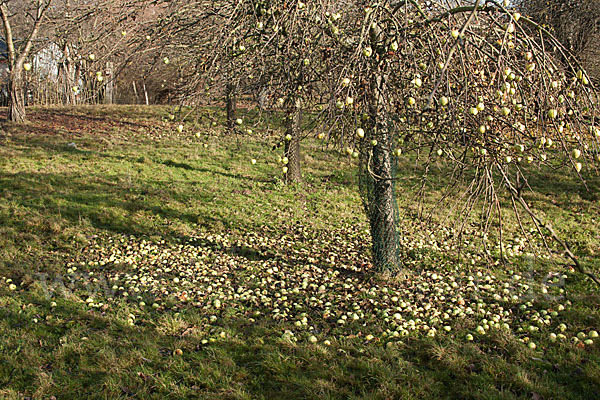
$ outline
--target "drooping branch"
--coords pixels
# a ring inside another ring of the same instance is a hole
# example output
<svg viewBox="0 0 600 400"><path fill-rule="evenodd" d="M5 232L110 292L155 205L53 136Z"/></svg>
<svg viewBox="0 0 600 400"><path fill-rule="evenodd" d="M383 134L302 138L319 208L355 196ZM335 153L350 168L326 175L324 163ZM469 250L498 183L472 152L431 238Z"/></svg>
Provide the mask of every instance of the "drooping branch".
<svg viewBox="0 0 600 400"><path fill-rule="evenodd" d="M565 254L573 263L577 271L587 276L600 287L600 279L592 272L586 269L579 261L566 241L560 238L549 222L545 221L535 213L531 209L522 196L521 192L514 187L502 169L500 169L504 179L504 183L512 198L518 202L525 211L532 219L538 227L546 229L554 240L561 246Z"/></svg>

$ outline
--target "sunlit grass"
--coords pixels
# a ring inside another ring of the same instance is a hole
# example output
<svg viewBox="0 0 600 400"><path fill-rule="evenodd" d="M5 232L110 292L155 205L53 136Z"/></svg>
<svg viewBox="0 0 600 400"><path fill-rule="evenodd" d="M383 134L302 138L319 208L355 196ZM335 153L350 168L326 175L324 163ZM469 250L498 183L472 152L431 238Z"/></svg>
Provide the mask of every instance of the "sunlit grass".
<svg viewBox="0 0 600 400"><path fill-rule="evenodd" d="M539 237L526 244L511 214L505 214L505 246L511 250L506 264L498 260L497 230L484 239L475 213L460 239L446 220L447 205L433 211L426 223L418 219L419 204L416 198L422 167L413 159L400 159L398 197L401 213L402 258L411 274L403 278L377 276L370 266L370 240L357 189L354 164L313 138L304 142L304 185L283 186L274 145L279 139L243 113L254 134L224 137L221 130L222 115L210 108L187 117L182 134L167 116L177 110L157 107L86 107L32 110L32 121L23 128L7 125L0 156L0 397L115 398L432 398L528 398L596 398L600 389L599 353L594 331L600 330L597 289L543 250ZM531 180L538 193L527 195L536 210L549 219L587 265L598 270L599 248L597 178L588 177L589 191L559 171L542 171ZM427 210L438 201L446 173L440 160L424 203ZM545 279L549 270L560 273L553 281Z"/></svg>

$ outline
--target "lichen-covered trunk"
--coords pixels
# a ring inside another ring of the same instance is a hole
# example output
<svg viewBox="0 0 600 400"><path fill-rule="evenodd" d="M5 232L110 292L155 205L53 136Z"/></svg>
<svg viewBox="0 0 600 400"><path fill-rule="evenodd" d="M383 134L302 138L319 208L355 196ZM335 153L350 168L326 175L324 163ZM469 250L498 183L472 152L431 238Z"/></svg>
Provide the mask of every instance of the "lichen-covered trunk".
<svg viewBox="0 0 600 400"><path fill-rule="evenodd" d="M399 271L401 267L399 256L399 240L396 223L396 207L392 177L392 159L389 147L389 134L379 134L381 145L374 146L372 160L372 173L376 176L372 178L372 202L369 214L369 219L373 250L374 264L379 271Z"/></svg>
<svg viewBox="0 0 600 400"><path fill-rule="evenodd" d="M299 102L298 101L288 113L287 118L287 125L286 136L291 135L291 140L285 140L285 155L288 160L287 168L288 168L284 178L286 183L296 183L301 182L302 178L301 173L300 146L301 136L301 108Z"/></svg>
<svg viewBox="0 0 600 400"><path fill-rule="evenodd" d="M8 116L8 121L19 123L25 122L26 113L25 110L25 103L23 85L23 79L20 70L12 70L9 75L9 80L8 87L9 93Z"/></svg>
<svg viewBox="0 0 600 400"><path fill-rule="evenodd" d="M226 107L227 129L229 133L233 133L235 127L236 115L236 89L234 84L226 84L225 97Z"/></svg>
<svg viewBox="0 0 600 400"><path fill-rule="evenodd" d="M398 273L402 268L399 253L399 238L397 230L397 207L395 198L392 149L394 144L392 132L390 132L385 93L385 80L383 75L375 75L371 83L370 88L371 103L369 107L370 124L361 154L361 164L360 185L366 212L369 222L372 241L373 261L376 269L381 272L389 272ZM370 142L374 139L378 142L374 147Z"/></svg>

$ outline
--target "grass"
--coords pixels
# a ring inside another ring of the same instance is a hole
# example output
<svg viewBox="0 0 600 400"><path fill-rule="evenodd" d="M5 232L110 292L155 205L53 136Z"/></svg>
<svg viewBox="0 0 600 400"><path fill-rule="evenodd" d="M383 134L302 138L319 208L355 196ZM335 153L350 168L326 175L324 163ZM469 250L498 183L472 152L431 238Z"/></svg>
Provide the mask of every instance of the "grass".
<svg viewBox="0 0 600 400"><path fill-rule="evenodd" d="M600 397L600 341L589 335L600 328L598 289L542 251L539 238L522 245L514 216L506 214L506 241L510 248L509 264L497 261L498 243L493 232L484 240L474 218L459 241L444 221L446 207L434 210L426 224L417 219L420 167L414 158L401 158L398 198L402 212L400 228L405 264L414 272L404 279L380 277L370 269L369 241L352 162L313 140L303 142L305 184L287 187L280 181L273 136L249 113L243 120L253 124L254 134L227 138L212 122L224 118L217 110L204 109L190 116L181 135L167 116L173 109L158 107L83 107L30 110L31 122L23 126L5 125L0 151L0 398L117 398L296 399L363 398L584 399ZM599 271L598 177L586 176L589 192L562 171L542 170L533 174L528 201L549 220L590 268ZM446 167L438 162L424 204L428 210L439 200ZM561 272L554 286L544 279L549 271ZM565 334L565 339L550 340L550 333ZM493 257L485 257L484 241Z"/></svg>

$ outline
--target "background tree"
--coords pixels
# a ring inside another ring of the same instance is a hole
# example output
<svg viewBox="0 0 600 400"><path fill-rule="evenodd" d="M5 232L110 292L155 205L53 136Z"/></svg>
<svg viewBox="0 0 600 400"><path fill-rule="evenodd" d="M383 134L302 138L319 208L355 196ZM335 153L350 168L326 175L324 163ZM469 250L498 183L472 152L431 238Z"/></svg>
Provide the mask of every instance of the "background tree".
<svg viewBox="0 0 600 400"><path fill-rule="evenodd" d="M4 37L7 46L9 71L8 78L9 105L8 110L8 120L19 123L25 121L25 105L23 81L23 69L30 69L32 65L24 63L31 52L35 40L39 34L52 0L39 0L32 2L24 2L4 0L0 2L0 16L2 20Z"/></svg>
<svg viewBox="0 0 600 400"><path fill-rule="evenodd" d="M531 16L535 20L547 27L560 42L577 60L582 62L589 74L597 81L600 77L600 2L596 0L571 0L563 1L522 0L518 2L518 7L523 14ZM560 57L564 58L567 54L561 54L559 49L551 49Z"/></svg>
<svg viewBox="0 0 600 400"><path fill-rule="evenodd" d="M9 111L9 120L24 121L25 113L23 93L24 89L23 72L31 70L27 74L30 82L37 81L30 89L40 92L56 91L53 100L65 104L111 102L119 73L130 64L150 46L150 40L135 40L141 30L160 15L161 8L152 7L152 2L147 0L125 1L108 0L94 3L75 0L55 0L43 2L2 2L4 25L8 42L15 44L8 49L14 48L10 70L11 104ZM56 65L56 76L48 76L48 64ZM33 92L33 99L45 97Z"/></svg>

